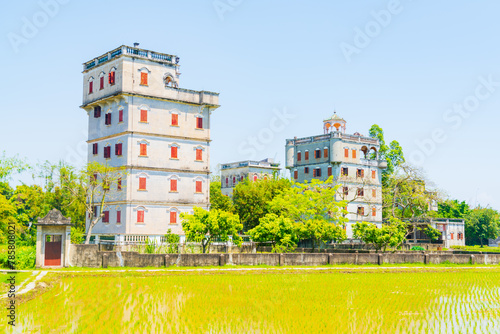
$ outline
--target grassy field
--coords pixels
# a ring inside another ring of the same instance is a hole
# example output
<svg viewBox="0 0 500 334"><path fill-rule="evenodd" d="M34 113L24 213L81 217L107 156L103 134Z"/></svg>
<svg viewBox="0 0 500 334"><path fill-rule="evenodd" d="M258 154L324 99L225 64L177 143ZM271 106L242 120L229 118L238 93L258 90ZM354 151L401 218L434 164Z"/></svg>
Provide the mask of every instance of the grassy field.
<svg viewBox="0 0 500 334"><path fill-rule="evenodd" d="M464 332L491 333L500 331L500 267L490 269L468 268L452 268L445 271L441 268L369 270L338 269L318 272L298 270L275 271L271 270L224 272L107 272L94 271L73 273L52 272L43 279L52 286L19 305L17 330L21 332L94 333L316 333L320 332L391 333L427 332L432 333ZM4 321L0 326L2 333L5 325Z"/></svg>

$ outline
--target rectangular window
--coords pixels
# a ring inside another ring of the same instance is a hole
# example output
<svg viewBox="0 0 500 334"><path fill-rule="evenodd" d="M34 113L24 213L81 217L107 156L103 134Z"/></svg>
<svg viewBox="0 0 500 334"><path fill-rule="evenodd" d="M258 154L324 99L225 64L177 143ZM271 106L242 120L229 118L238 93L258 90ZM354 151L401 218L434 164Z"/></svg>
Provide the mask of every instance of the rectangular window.
<svg viewBox="0 0 500 334"><path fill-rule="evenodd" d="M376 208L372 208L372 216L375 217L376 215Z"/></svg>
<svg viewBox="0 0 500 334"><path fill-rule="evenodd" d="M94 109L94 118L99 118L101 115L101 107L99 106L95 106Z"/></svg>
<svg viewBox="0 0 500 334"><path fill-rule="evenodd" d="M117 211L116 214L116 223L121 223L121 211Z"/></svg>
<svg viewBox="0 0 500 334"><path fill-rule="evenodd" d="M98 154L98 143L94 143L93 146L93 154L96 155Z"/></svg>
<svg viewBox="0 0 500 334"><path fill-rule="evenodd" d="M141 122L147 122L148 120L148 111L146 110L141 110L140 121Z"/></svg>
<svg viewBox="0 0 500 334"><path fill-rule="evenodd" d="M348 158L349 156L349 149L347 148L344 149L344 154L345 158Z"/></svg>
<svg viewBox="0 0 500 334"><path fill-rule="evenodd" d="M364 215L364 207L358 207L357 210L357 214L360 215Z"/></svg>
<svg viewBox="0 0 500 334"><path fill-rule="evenodd" d="M352 150L352 158L355 159L356 159L357 155L357 151L356 150Z"/></svg>
<svg viewBox="0 0 500 334"><path fill-rule="evenodd" d="M104 76L103 76L101 77L100 78L100 90L104 89Z"/></svg>
<svg viewBox="0 0 500 334"><path fill-rule="evenodd" d="M328 149L326 148L322 151L324 151L324 158L328 158Z"/></svg>
<svg viewBox="0 0 500 334"><path fill-rule="evenodd" d="M147 144L143 143L141 143L140 146L140 156L147 156Z"/></svg>
<svg viewBox="0 0 500 334"><path fill-rule="evenodd" d="M146 190L146 178L144 177L140 177L139 180L139 190Z"/></svg>
<svg viewBox="0 0 500 334"><path fill-rule="evenodd" d="M117 190L122 190L122 180L120 177L117 181Z"/></svg>
<svg viewBox="0 0 500 334"><path fill-rule="evenodd" d="M141 81L140 85L144 85L147 86L148 84L148 73L142 72L141 75Z"/></svg>
<svg viewBox="0 0 500 334"><path fill-rule="evenodd" d="M316 177L317 175L317 169L313 169L313 177Z"/></svg>
<svg viewBox="0 0 500 334"><path fill-rule="evenodd" d="M346 167L342 167L341 172L341 176L348 176L348 168Z"/></svg>
<svg viewBox="0 0 500 334"><path fill-rule="evenodd" d="M173 211L171 211L170 214L170 224L176 224L177 222L177 212Z"/></svg>
<svg viewBox="0 0 500 334"><path fill-rule="evenodd" d="M109 113L106 113L105 116L105 125L110 125L111 123L111 115L113 114Z"/></svg>
<svg viewBox="0 0 500 334"><path fill-rule="evenodd" d="M301 161L301 152L298 152L297 155L297 161Z"/></svg>
<svg viewBox="0 0 500 334"><path fill-rule="evenodd" d="M115 83L115 71L113 71L108 74L108 82L110 85L114 85Z"/></svg>
<svg viewBox="0 0 500 334"><path fill-rule="evenodd" d="M328 168L328 176L332 176L332 168L330 165Z"/></svg>
<svg viewBox="0 0 500 334"><path fill-rule="evenodd" d="M109 223L109 211L103 211L103 215L104 215L102 219L102 222L105 223Z"/></svg>
<svg viewBox="0 0 500 334"><path fill-rule="evenodd" d="M196 193L201 193L202 191L202 181L196 181L196 185L195 190ZM234 179L233 177L233 184L235 180Z"/></svg>
<svg viewBox="0 0 500 334"><path fill-rule="evenodd" d="M98 212L99 206L95 206L93 207L94 213L94 217L97 217L98 216Z"/></svg>
<svg viewBox="0 0 500 334"><path fill-rule="evenodd" d="M316 159L320 159L321 157L321 150L317 149L316 151L315 149L315 157Z"/></svg>
<svg viewBox="0 0 500 334"><path fill-rule="evenodd" d="M170 191L173 192L177 192L177 180L175 179L171 179L170 182Z"/></svg>
<svg viewBox="0 0 500 334"><path fill-rule="evenodd" d="M89 94L92 94L93 92L93 81L90 81L89 84Z"/></svg>
<svg viewBox="0 0 500 334"><path fill-rule="evenodd" d="M372 179L375 179L376 177L376 171L372 171Z"/></svg>
<svg viewBox="0 0 500 334"><path fill-rule="evenodd" d="M374 199L377 195L377 193L376 189L372 189L372 196Z"/></svg>
<svg viewBox="0 0 500 334"><path fill-rule="evenodd" d="M122 156L122 143L119 143L115 144L115 155L118 156Z"/></svg>
<svg viewBox="0 0 500 334"><path fill-rule="evenodd" d="M178 157L177 151L177 147L176 146L172 146L171 149L171 158L173 159L177 159Z"/></svg>
<svg viewBox="0 0 500 334"><path fill-rule="evenodd" d="M321 169L319 168L317 168L313 170L313 177L321 177Z"/></svg>
<svg viewBox="0 0 500 334"><path fill-rule="evenodd" d="M305 167L304 169L304 173L307 174L309 173L309 167Z"/></svg>
<svg viewBox="0 0 500 334"><path fill-rule="evenodd" d="M296 169L294 172L294 179L298 179L298 172Z"/></svg>
<svg viewBox="0 0 500 334"><path fill-rule="evenodd" d="M357 196L362 197L364 196L364 189L362 188L358 188L357 192Z"/></svg>
<svg viewBox="0 0 500 334"><path fill-rule="evenodd" d="M359 178L363 178L364 176L364 170L362 169L357 169L357 177Z"/></svg>
<svg viewBox="0 0 500 334"><path fill-rule="evenodd" d="M343 186L343 194L344 196L348 196L349 190L349 188L345 186L344 188Z"/></svg>
<svg viewBox="0 0 500 334"><path fill-rule="evenodd" d="M305 160L309 160L309 151L305 151Z"/></svg>
<svg viewBox="0 0 500 334"><path fill-rule="evenodd" d="M451 233L451 240L455 239L454 238L454 233Z"/></svg>
<svg viewBox="0 0 500 334"><path fill-rule="evenodd" d="M123 110L119 110L119 122L123 122Z"/></svg>
<svg viewBox="0 0 500 334"><path fill-rule="evenodd" d="M106 146L105 148L104 146L104 158L106 159L110 158L111 147L110 146Z"/></svg>
<svg viewBox="0 0 500 334"><path fill-rule="evenodd" d="M137 223L144 223L144 211L142 210L138 210L137 213Z"/></svg>
<svg viewBox="0 0 500 334"><path fill-rule="evenodd" d="M174 126L178 126L178 114L172 114L171 121L171 125Z"/></svg>
<svg viewBox="0 0 500 334"><path fill-rule="evenodd" d="M197 129L202 129L203 127L203 118L199 117L197 117L196 126Z"/></svg>
<svg viewBox="0 0 500 334"><path fill-rule="evenodd" d="M202 149L196 149L196 160L198 161L202 161L202 153L203 153Z"/></svg>

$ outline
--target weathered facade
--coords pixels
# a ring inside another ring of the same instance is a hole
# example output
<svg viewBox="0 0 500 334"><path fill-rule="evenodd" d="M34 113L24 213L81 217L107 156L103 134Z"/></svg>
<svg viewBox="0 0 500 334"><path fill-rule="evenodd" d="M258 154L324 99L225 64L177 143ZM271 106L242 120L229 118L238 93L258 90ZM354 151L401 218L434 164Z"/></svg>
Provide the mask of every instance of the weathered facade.
<svg viewBox="0 0 500 334"><path fill-rule="evenodd" d="M115 167L125 167L125 173L120 186L116 185L107 198L105 206L105 216L93 229L93 235L115 235L117 240L126 240L126 235L163 235L169 229L178 234L182 234L179 213L192 211L193 206L209 207L209 177L210 115L218 106L218 93L191 90L179 88L179 57L142 49L135 47L122 46L83 64L83 108L89 117L88 140L88 162L95 161Z"/></svg>
<svg viewBox="0 0 500 334"><path fill-rule="evenodd" d="M363 136L358 133L351 135L346 133L346 122L335 113L332 117L323 121L323 134L310 137L289 139L286 140L286 168L290 170L292 178L297 182L311 181L312 179L325 180L332 176L335 182L341 185L337 194L336 200L347 200L348 222L346 226L347 237L352 238L352 224L361 221L367 221L382 226L382 172L387 166L387 162L379 159L378 153L380 146L378 139Z"/></svg>
<svg viewBox="0 0 500 334"><path fill-rule="evenodd" d="M268 158L260 161L251 161L251 160L229 163L223 164L221 167L221 188L223 195L232 196L234 188L239 183L247 179L253 181L254 181L268 177L272 177L275 173L279 175L280 170L279 163L275 163L272 159Z"/></svg>

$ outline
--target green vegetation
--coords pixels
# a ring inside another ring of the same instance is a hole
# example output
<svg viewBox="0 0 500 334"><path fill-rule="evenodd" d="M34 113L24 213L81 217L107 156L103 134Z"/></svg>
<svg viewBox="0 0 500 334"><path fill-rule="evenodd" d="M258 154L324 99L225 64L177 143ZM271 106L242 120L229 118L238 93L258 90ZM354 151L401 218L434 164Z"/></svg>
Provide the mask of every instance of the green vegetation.
<svg viewBox="0 0 500 334"><path fill-rule="evenodd" d="M475 251L473 252L500 252L500 247L494 247L484 246L482 247L478 245L474 246L451 246L451 249L454 250Z"/></svg>
<svg viewBox="0 0 500 334"><path fill-rule="evenodd" d="M360 222L353 225L353 233L354 237L359 239L366 243L374 246L377 251L381 249L384 253L388 248L399 249L406 238L408 231L408 224L396 218L391 217L388 224L384 224L382 227L378 228L375 224L367 222Z"/></svg>
<svg viewBox="0 0 500 334"><path fill-rule="evenodd" d="M258 332L262 333L277 332L293 333L310 332L316 333L329 331L371 333L459 332L465 328L475 332L489 332L500 324L500 269L474 269L460 270L432 269L422 272L407 269L403 271L358 270L346 269L324 272L289 270L284 273L265 270L261 272L228 272L212 275L189 272L159 273L130 272L126 273L51 273L45 277L45 282L53 285L51 289L20 305L18 309L18 326L25 332L43 332L129 333L140 332L155 333ZM7 333L5 321L0 326Z"/></svg>

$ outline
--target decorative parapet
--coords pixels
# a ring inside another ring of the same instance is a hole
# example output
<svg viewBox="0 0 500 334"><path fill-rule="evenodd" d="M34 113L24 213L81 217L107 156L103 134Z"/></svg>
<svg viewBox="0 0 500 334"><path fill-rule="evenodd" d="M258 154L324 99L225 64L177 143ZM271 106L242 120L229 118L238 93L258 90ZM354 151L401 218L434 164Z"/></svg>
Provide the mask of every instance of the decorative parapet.
<svg viewBox="0 0 500 334"><path fill-rule="evenodd" d="M320 135L308 137L291 139L287 139L287 145L295 145L320 141L328 140L331 138L337 138L341 139L365 144L369 144L378 146L379 142L378 139L367 137L362 136L345 134L341 132L330 132L332 133Z"/></svg>

